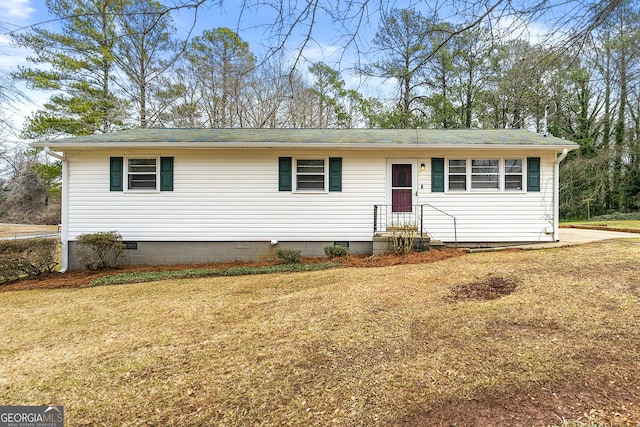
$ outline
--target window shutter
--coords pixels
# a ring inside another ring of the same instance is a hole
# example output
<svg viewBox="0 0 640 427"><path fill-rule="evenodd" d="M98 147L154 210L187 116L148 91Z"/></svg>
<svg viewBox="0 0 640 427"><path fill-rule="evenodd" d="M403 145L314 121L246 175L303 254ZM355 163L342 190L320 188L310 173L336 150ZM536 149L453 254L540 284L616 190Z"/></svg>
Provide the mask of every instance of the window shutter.
<svg viewBox="0 0 640 427"><path fill-rule="evenodd" d="M342 192L342 158L329 158L329 192Z"/></svg>
<svg viewBox="0 0 640 427"><path fill-rule="evenodd" d="M123 168L123 157L110 157L110 191L123 191L123 176L124 175Z"/></svg>
<svg viewBox="0 0 640 427"><path fill-rule="evenodd" d="M445 192L445 177L444 158L432 158L431 161L432 185L431 192Z"/></svg>
<svg viewBox="0 0 640 427"><path fill-rule="evenodd" d="M174 157L160 157L160 191L173 191L173 169Z"/></svg>
<svg viewBox="0 0 640 427"><path fill-rule="evenodd" d="M279 191L292 191L292 157L279 157Z"/></svg>
<svg viewBox="0 0 640 427"><path fill-rule="evenodd" d="M527 160L527 191L538 192L540 191L540 179L541 175L540 162L540 157L528 157Z"/></svg>

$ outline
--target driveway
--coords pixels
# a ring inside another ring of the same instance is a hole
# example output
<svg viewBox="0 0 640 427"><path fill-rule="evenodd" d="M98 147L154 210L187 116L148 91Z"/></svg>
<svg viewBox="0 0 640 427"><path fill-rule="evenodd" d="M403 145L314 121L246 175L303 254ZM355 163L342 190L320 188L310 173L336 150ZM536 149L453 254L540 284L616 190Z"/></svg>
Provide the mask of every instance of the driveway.
<svg viewBox="0 0 640 427"><path fill-rule="evenodd" d="M576 228L560 228L559 233L560 241L556 242L538 243L515 246L505 246L489 248L476 248L470 249L470 252L496 251L515 248L526 249L538 249L553 248L577 245L592 242L615 239L640 239L640 234L634 233L611 231Z"/></svg>
<svg viewBox="0 0 640 427"><path fill-rule="evenodd" d="M634 233L611 231L587 229L571 228L560 228L559 231L560 242L556 243L568 245L573 244L578 244L611 239L634 238L640 238L640 234Z"/></svg>

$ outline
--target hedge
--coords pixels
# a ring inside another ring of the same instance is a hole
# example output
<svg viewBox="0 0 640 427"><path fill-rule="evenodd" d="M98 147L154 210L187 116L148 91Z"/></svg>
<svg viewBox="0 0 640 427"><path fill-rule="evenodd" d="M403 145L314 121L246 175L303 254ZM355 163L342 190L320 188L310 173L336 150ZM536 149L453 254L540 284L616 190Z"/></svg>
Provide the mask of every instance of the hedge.
<svg viewBox="0 0 640 427"><path fill-rule="evenodd" d="M58 263L58 240L49 238L29 238L31 239L5 240L0 241L0 283L6 283L24 277L32 277L51 272Z"/></svg>

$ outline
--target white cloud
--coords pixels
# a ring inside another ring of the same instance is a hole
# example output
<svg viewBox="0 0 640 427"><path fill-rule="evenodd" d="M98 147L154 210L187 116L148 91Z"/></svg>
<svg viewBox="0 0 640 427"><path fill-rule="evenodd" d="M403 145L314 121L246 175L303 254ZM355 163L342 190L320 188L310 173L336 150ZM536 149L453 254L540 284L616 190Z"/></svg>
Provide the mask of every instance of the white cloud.
<svg viewBox="0 0 640 427"><path fill-rule="evenodd" d="M35 8L31 7L30 2L32 0L8 0L0 3L0 16L3 16L5 20L11 18L28 19L33 13L37 12Z"/></svg>
<svg viewBox="0 0 640 427"><path fill-rule="evenodd" d="M0 70L5 70L8 72L15 71L19 65L27 65L27 57L32 53L28 48L13 46L9 37L8 37L0 33Z"/></svg>
<svg viewBox="0 0 640 427"><path fill-rule="evenodd" d="M525 40L533 44L543 43L549 40L554 34L550 27L545 23L541 21L531 21L523 17L507 16L501 16L499 19L495 20L492 26L494 30L497 30L497 34L507 40L511 40L518 39Z"/></svg>
<svg viewBox="0 0 640 427"><path fill-rule="evenodd" d="M337 46L333 46L320 42L316 42L316 43L308 46L302 51L302 55L307 62L313 63L322 61L323 62L330 62L335 61L336 56L341 52L341 48Z"/></svg>

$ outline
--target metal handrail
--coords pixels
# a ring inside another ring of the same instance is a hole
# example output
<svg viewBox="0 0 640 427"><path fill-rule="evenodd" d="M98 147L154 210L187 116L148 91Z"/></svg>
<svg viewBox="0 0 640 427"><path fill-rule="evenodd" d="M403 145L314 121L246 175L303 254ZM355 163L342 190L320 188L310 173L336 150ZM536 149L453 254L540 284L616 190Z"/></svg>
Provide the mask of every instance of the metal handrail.
<svg viewBox="0 0 640 427"><path fill-rule="evenodd" d="M445 215L450 217L453 221L454 231L454 236L455 246L456 250L458 248L457 233L457 219L452 215L432 205L428 204L421 204L421 223L423 222L423 218L424 218L422 210L424 206L427 206Z"/></svg>
<svg viewBox="0 0 640 427"><path fill-rule="evenodd" d="M419 219L420 223L420 234L423 235L424 233L424 207L426 206L436 211L449 217L453 220L455 248L458 248L457 231L457 221L456 217L430 204L422 204L413 206L416 208L420 206L420 215ZM386 208L388 208L392 205L374 205L374 220L373 227L374 235L378 230L378 216L381 209L379 208L385 208L383 215L387 214ZM416 222L418 219L416 216ZM416 212L417 215L417 209Z"/></svg>

